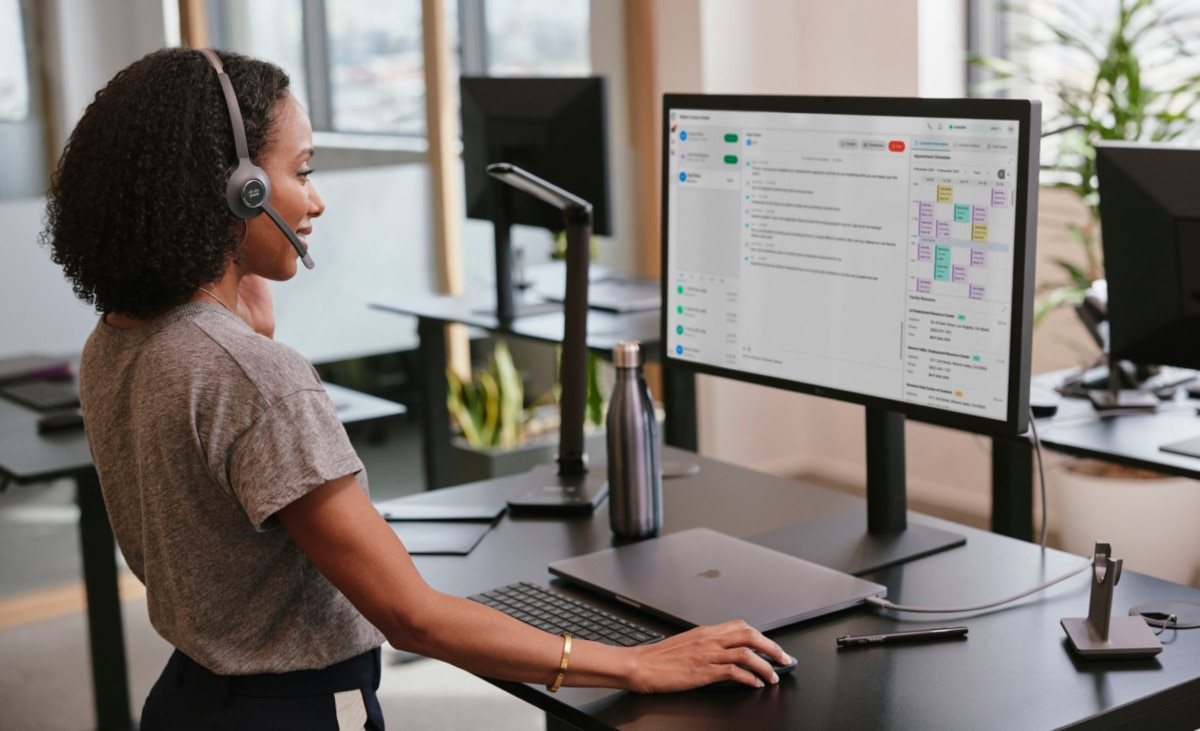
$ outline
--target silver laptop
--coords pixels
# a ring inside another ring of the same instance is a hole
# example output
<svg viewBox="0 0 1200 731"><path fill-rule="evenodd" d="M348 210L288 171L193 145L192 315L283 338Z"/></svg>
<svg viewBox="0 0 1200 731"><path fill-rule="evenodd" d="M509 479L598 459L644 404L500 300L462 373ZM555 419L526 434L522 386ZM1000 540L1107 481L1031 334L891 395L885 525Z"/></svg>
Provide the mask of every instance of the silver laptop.
<svg viewBox="0 0 1200 731"><path fill-rule="evenodd" d="M869 597L886 596L886 587L706 528L696 528L550 563L550 572L566 580L682 626L710 625L739 618L763 632L863 603Z"/></svg>

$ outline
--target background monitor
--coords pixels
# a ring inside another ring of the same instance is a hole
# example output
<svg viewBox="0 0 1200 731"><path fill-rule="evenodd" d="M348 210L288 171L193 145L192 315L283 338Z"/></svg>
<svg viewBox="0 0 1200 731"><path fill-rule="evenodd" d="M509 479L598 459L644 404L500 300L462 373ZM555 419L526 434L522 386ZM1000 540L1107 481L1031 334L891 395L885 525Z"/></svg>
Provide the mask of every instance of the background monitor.
<svg viewBox="0 0 1200 731"><path fill-rule="evenodd" d="M1104 142L1096 145L1103 249L1106 275L1109 357L1145 365L1164 365L1200 369L1200 242L1200 149L1156 144Z"/></svg>
<svg viewBox="0 0 1200 731"><path fill-rule="evenodd" d="M504 322L522 314L546 310L544 303L527 303L524 308L514 305L510 227L515 223L562 231L562 212L533 196L515 194L513 189L486 175L488 165L508 162L592 204L594 234L612 235L608 175L606 84L602 77L559 78L461 77L460 82L466 210L467 217L494 221L498 319Z"/></svg>
<svg viewBox="0 0 1200 731"><path fill-rule="evenodd" d="M942 537L929 546L905 545L917 532L906 530L903 439L904 417L985 434L1021 434L1028 425L1032 308L1040 104L1020 100L666 95L663 122L663 341L669 366L862 404L867 407L868 537L863 538L862 516L845 533L840 558L806 553L809 549L775 546L856 574L946 547Z"/></svg>
<svg viewBox="0 0 1200 731"><path fill-rule="evenodd" d="M609 192L605 79L601 77L571 78L518 78L464 77L460 79L464 169L467 217L493 221L497 194L505 188L485 174L488 164L506 162L526 170L593 204L593 232L599 235L611 235ZM511 223L561 230L562 212L530 196L516 196L513 202Z"/></svg>

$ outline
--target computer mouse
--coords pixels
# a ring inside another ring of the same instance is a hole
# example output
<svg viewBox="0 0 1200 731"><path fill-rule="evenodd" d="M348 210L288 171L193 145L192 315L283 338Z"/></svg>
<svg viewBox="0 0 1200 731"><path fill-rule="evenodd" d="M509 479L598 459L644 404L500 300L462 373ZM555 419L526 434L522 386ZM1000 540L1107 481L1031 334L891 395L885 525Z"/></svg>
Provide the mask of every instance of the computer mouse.
<svg viewBox="0 0 1200 731"><path fill-rule="evenodd" d="M747 685L732 679L728 679L715 682L702 687L698 689L705 692L714 691L747 690L753 689L753 686ZM780 678L792 672L797 667L798 661L795 657L791 657L790 663L782 665L771 658L760 652L756 651L758 655L769 662L775 672Z"/></svg>

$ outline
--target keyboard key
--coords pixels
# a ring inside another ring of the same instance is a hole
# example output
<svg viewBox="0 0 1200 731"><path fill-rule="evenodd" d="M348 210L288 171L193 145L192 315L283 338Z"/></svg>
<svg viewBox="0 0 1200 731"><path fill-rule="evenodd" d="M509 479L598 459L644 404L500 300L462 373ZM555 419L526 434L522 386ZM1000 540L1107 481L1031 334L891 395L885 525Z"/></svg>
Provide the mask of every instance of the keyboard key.
<svg viewBox="0 0 1200 731"><path fill-rule="evenodd" d="M630 646L649 643L662 639L663 635L578 601L535 585L523 582L472 596L471 599L497 609L540 629L557 634L567 630L574 636L611 645Z"/></svg>

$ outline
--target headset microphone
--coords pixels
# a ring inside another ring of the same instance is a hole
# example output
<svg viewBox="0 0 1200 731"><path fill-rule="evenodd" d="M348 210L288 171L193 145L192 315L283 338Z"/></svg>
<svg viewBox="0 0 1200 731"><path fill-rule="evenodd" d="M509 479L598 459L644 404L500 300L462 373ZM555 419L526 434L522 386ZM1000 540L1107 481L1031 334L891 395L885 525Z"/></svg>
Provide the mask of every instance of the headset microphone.
<svg viewBox="0 0 1200 731"><path fill-rule="evenodd" d="M233 88L220 60L212 50L205 48L199 50L217 72L230 118L238 161L237 167L231 175L226 187L226 199L232 213L240 219L249 220L265 212L291 243L306 268L312 269L314 264L303 244L269 203L271 188L269 178L263 169L253 164L249 158L243 121Z"/></svg>

